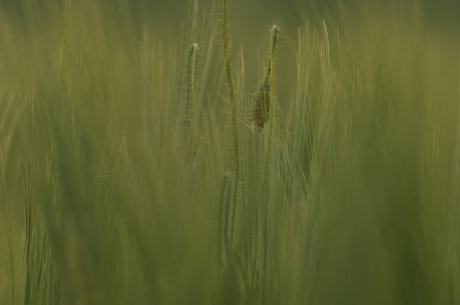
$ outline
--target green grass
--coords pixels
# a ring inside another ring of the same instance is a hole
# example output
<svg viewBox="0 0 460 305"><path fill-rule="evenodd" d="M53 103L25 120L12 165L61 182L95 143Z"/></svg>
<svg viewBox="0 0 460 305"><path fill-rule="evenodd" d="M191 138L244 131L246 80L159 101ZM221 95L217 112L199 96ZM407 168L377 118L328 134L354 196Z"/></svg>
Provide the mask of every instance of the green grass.
<svg viewBox="0 0 460 305"><path fill-rule="evenodd" d="M180 35L165 44L165 33L149 18L136 16L128 8L129 1L68 1L64 3L49 0L45 6L25 5L23 16L2 14L0 23L0 304L324 304L458 304L460 300L460 244L459 233L460 171L460 45L458 31L444 29L428 21L419 3L378 8L368 4L341 11L337 20L326 19L321 25L306 20L296 32L280 25L275 61L273 32L266 31L266 44L258 47L269 63L247 62L245 54L258 51L251 47L239 47L230 26L222 39L222 24L239 22L220 17L221 7L205 12L198 1L191 5ZM250 73L270 82L268 124L258 133L252 126L252 95L257 86Z"/></svg>

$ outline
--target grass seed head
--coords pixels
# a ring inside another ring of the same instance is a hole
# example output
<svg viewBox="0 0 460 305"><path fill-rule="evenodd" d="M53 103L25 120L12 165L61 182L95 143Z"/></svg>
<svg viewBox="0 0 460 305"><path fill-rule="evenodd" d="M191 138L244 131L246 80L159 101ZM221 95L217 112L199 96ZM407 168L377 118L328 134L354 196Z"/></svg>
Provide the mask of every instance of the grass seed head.
<svg viewBox="0 0 460 305"><path fill-rule="evenodd" d="M177 148L193 163L196 157L199 144L197 102L197 84L196 73L197 67L198 45L197 43L193 43L189 50L187 57L186 75L185 84L185 115L179 119L179 124L176 134Z"/></svg>
<svg viewBox="0 0 460 305"><path fill-rule="evenodd" d="M253 128L258 132L264 131L263 130L270 118L270 110L271 94L271 88L273 81L272 75L274 63L275 51L277 43L277 35L279 29L277 25L273 25L271 32L271 39L270 56L266 67L266 71L264 81L260 82L257 88L253 98L252 120Z"/></svg>
<svg viewBox="0 0 460 305"><path fill-rule="evenodd" d="M264 127L269 120L270 102L270 84L268 80L263 80L258 86L254 95L253 100L252 122L254 127L257 132L263 131Z"/></svg>

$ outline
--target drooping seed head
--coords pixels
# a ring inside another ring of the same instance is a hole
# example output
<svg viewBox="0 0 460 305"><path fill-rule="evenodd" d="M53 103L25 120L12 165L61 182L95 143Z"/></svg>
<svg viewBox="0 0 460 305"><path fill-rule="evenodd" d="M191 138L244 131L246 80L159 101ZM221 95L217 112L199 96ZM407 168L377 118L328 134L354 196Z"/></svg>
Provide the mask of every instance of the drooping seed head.
<svg viewBox="0 0 460 305"><path fill-rule="evenodd" d="M259 83L253 98L252 121L253 126L256 132L261 132L264 128L270 118L271 105L271 95L274 94L270 91L274 81L273 77L273 72L275 57L275 53L277 42L277 35L279 29L277 25L273 25L271 31L271 35L270 56L268 60L266 68L265 77L263 81Z"/></svg>
<svg viewBox="0 0 460 305"><path fill-rule="evenodd" d="M257 132L261 132L264 128L269 119L270 105L270 83L268 80L264 80L260 82L253 97L252 121L254 128Z"/></svg>

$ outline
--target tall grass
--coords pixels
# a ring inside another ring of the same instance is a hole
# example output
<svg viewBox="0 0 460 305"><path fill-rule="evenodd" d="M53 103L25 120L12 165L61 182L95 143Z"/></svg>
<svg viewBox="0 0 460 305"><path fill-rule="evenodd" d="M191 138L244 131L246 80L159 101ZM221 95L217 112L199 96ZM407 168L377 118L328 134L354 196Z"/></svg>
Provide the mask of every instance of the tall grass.
<svg viewBox="0 0 460 305"><path fill-rule="evenodd" d="M459 231L460 129L460 45L455 32L443 31L425 20L419 4L380 7L378 13L370 4L342 12L338 22L306 23L295 32L277 26L267 33L269 77L262 66L245 61L245 53L256 51L225 42L219 27L228 23L217 7L211 12L203 12L198 1L190 6L190 16L173 46L161 42L162 34L153 21L133 14L127 2L79 1L49 2L44 7L29 5L18 15L2 14L0 21L0 271L0 304L456 304L460 302ZM257 86L245 76L254 69L270 84L268 129L255 133L250 117L252 89ZM180 143L177 126L189 129L190 143ZM286 71L288 58L295 58L295 71ZM278 81L281 76L291 75L290 81ZM275 61L273 40L279 45ZM189 145L188 156L179 144Z"/></svg>

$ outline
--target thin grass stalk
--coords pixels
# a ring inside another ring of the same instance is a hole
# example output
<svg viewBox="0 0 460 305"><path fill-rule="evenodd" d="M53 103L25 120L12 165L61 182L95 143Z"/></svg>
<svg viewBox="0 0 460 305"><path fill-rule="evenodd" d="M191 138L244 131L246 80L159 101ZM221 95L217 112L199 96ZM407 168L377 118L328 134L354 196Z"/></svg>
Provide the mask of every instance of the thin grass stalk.
<svg viewBox="0 0 460 305"><path fill-rule="evenodd" d="M23 189L25 197L25 211L26 233L26 274L24 292L24 304L26 305L31 303L31 294L32 262L33 229L32 226L33 225L32 218L32 208L30 190L30 174L27 169L21 170L23 185Z"/></svg>
<svg viewBox="0 0 460 305"><path fill-rule="evenodd" d="M194 161L195 165L199 161L200 153L200 145L199 124L199 120L197 94L197 81L196 77L198 49L198 43L193 43L191 51L191 100L193 112L192 117L194 120L194 125L195 141L194 146L195 144Z"/></svg>
<svg viewBox="0 0 460 305"><path fill-rule="evenodd" d="M229 49L228 42L227 19L226 0L221 0L222 28L222 32L224 48L225 64L227 80L229 91L231 108L232 116L232 120L234 152L235 180L233 192L232 224L230 231L230 239L233 243L233 238L235 227L236 208L238 195L238 189L240 169L239 166L240 162L239 149L239 141L237 121L237 110L234 91L232 74L230 62Z"/></svg>
<svg viewBox="0 0 460 305"><path fill-rule="evenodd" d="M230 255L229 240L228 230L229 222L229 217L231 197L231 175L228 173L226 173L223 179L221 188L220 201L220 223L219 227L221 239L219 243L219 256L220 254L219 261L224 265L228 260Z"/></svg>
<svg viewBox="0 0 460 305"><path fill-rule="evenodd" d="M265 191L269 192L269 162L271 155L271 150L274 127L274 99L275 94L274 89L274 74L275 52L277 43L278 25L273 25L271 32L270 57L268 62L264 79L259 86L255 95L255 107L264 107L268 99L269 106L265 109L259 109L259 111L254 113L254 120L256 131L261 131L266 123L266 118L259 122L255 121L261 118L256 115L266 110L268 113L269 128L265 143L265 155L263 173L258 202L262 201L264 197ZM251 289L254 290L256 286L257 270L257 259L259 255L259 237L262 232L263 236L263 267L264 273L260 278L266 278L268 267L268 253L267 255L269 233L268 235L268 201L270 197L266 194L267 202L262 207L259 203L258 211L256 215L256 231L254 245L254 251L252 260L251 283ZM262 289L262 295L265 293ZM262 226L263 232L260 231ZM264 282L262 286L266 286Z"/></svg>
<svg viewBox="0 0 460 305"><path fill-rule="evenodd" d="M269 118L269 129L268 138L266 142L266 146L265 171L266 171L265 178L267 185L267 192L271 191L269 185L270 183L269 166L271 157L274 127L274 117L275 113L274 109L275 97L275 75L274 71L275 59L275 53L277 41L278 29L278 25L273 25L271 32L271 49L270 58L265 78L270 84L270 95ZM262 291L262 303L265 303L266 290L269 265L268 267L269 229L269 216L269 205L270 195L267 193L267 201L263 208L264 208L264 228L263 232L264 236L263 240L264 242L264 256L263 261L264 267Z"/></svg>
<svg viewBox="0 0 460 305"><path fill-rule="evenodd" d="M13 236L13 233L11 227L11 223L9 227L8 225L8 234L11 238L8 238L8 242L9 254L8 252L9 258L9 269L11 276L10 275L11 293L11 299L12 305L16 305L16 273L14 260L13 247L13 242L11 236Z"/></svg>
<svg viewBox="0 0 460 305"><path fill-rule="evenodd" d="M274 119L274 111L275 89L275 75L274 71L275 61L275 52L277 43L278 27L277 25L273 25L271 32L271 48L270 59L265 77L265 81L268 81L270 84L270 105L269 109L272 109L269 113L269 141L271 141L273 133Z"/></svg>

